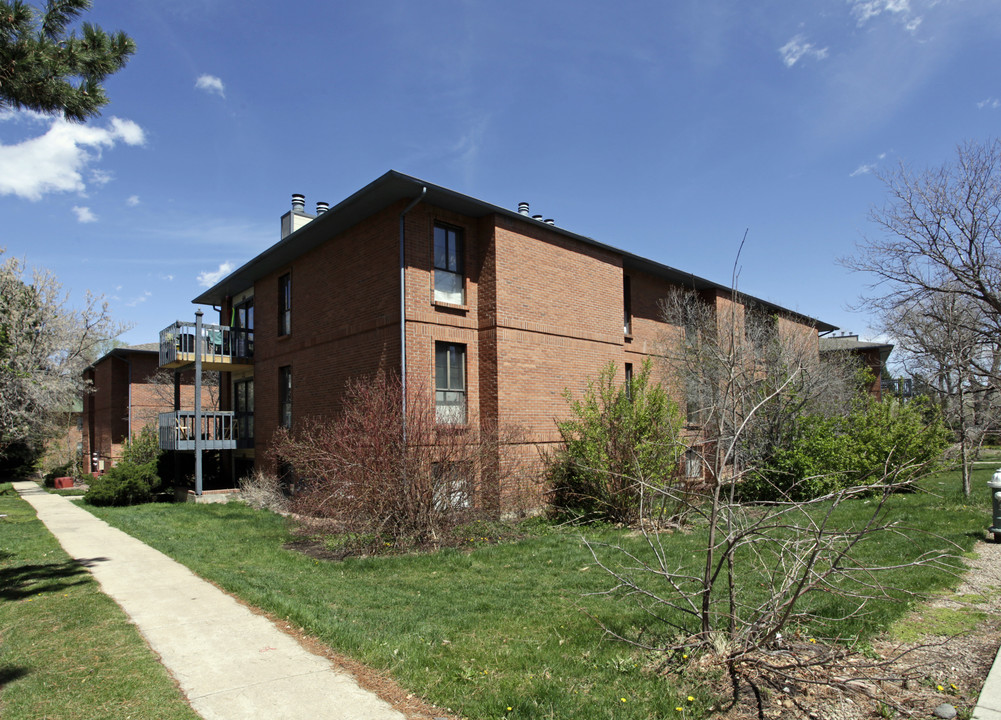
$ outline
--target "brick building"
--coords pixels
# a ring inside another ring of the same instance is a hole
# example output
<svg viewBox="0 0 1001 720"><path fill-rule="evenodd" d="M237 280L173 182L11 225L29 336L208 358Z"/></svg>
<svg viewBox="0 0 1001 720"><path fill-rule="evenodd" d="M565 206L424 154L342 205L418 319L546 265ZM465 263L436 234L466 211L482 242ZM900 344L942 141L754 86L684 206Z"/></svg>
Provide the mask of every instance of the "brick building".
<svg viewBox="0 0 1001 720"><path fill-rule="evenodd" d="M714 308L734 302L729 288L575 234L530 213L528 204L509 210L391 171L334 207L318 202L316 215L306 213L303 195L293 196L293 209L282 218L282 239L193 300L221 308L219 325L206 330L206 343L217 348L252 348L252 357L225 359L211 367L231 371L222 386L222 406L236 411L242 450L231 443L244 468L252 462L272 470L275 462L268 454L269 441L279 425L294 425L299 418L336 414L345 383L354 376L404 368L408 385L428 388L441 423L514 423L528 432L526 444L505 451L537 460L539 445L555 441L554 418L566 416L565 388L578 395L609 361L628 374L654 352L666 327L657 305L674 286L696 290ZM756 304L778 319L778 332L800 334L816 347L818 333L835 327L756 298ZM512 506L523 486L499 487L500 509ZM173 330L165 343L178 347Z"/></svg>
<svg viewBox="0 0 1001 720"><path fill-rule="evenodd" d="M123 447L132 434L138 434L145 425L156 426L159 413L171 410L174 406L174 392L169 376L159 372L159 346L155 343L115 348L84 370L83 378L91 389L83 395L81 464L83 472L105 472L121 457ZM194 393L192 377L189 372L183 379L181 390L181 402L187 405L193 404ZM203 403L212 407L217 395L207 388L203 393Z"/></svg>
<svg viewBox="0 0 1001 720"><path fill-rule="evenodd" d="M869 393L878 400L882 400L883 394L883 381L889 356L894 348L893 344L873 342L860 341L858 335L843 333L839 335L832 335L819 338L819 351L821 355L830 354L845 354L857 359L860 365L869 370L872 375L872 380L869 387Z"/></svg>

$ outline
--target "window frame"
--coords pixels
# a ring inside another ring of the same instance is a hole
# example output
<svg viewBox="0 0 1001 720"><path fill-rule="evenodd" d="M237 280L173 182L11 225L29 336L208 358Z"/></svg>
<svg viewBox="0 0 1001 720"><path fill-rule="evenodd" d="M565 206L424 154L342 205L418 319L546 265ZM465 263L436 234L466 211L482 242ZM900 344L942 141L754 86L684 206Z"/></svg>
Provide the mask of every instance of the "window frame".
<svg viewBox="0 0 1001 720"><path fill-rule="evenodd" d="M292 286L291 271L279 275L278 282L278 336L283 337L291 334Z"/></svg>
<svg viewBox="0 0 1001 720"><path fill-rule="evenodd" d="M435 341L434 346L435 410L436 422L442 425L463 426L468 423L468 356L466 344L448 341ZM440 381L439 360L442 351L444 351L445 363L445 382L443 387ZM449 394L462 396L459 404L447 402ZM461 368L458 381L452 377L452 372L457 366ZM456 352L462 352L458 365L453 359Z"/></svg>
<svg viewBox="0 0 1001 720"><path fill-rule="evenodd" d="M433 225L431 248L432 282L432 302L440 304L465 306L466 302L465 254L466 256L465 232L463 228L441 222L435 221ZM457 302L452 298L447 297L448 291L443 287L439 289L439 273L451 278L458 287L461 295ZM439 266L438 237L439 231L445 232L444 264ZM453 239L454 253L449 253L450 239ZM455 260L455 268L451 267L453 255Z"/></svg>

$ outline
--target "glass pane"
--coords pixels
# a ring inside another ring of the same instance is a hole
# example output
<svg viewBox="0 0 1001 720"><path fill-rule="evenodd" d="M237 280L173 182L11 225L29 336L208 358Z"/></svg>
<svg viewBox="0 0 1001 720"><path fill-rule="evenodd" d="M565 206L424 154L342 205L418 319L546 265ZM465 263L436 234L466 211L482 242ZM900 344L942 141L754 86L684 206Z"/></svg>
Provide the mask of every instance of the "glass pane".
<svg viewBox="0 0 1001 720"><path fill-rule="evenodd" d="M241 412L246 412L246 388L245 383L237 383L235 389L236 390L235 407L236 411Z"/></svg>
<svg viewBox="0 0 1001 720"><path fill-rule="evenodd" d="M436 388L441 389L448 389L448 367L447 363L448 349L447 345L440 343L436 345L436 357L435 361L436 375Z"/></svg>
<svg viewBox="0 0 1001 720"><path fill-rule="evenodd" d="M436 226L434 229L434 264L435 268L448 269L447 263L448 249L448 231L444 228Z"/></svg>
<svg viewBox="0 0 1001 720"><path fill-rule="evenodd" d="M464 374L465 356L464 351L457 346L450 346L449 390L465 390Z"/></svg>
<svg viewBox="0 0 1001 720"><path fill-rule="evenodd" d="M463 278L461 274L440 270L435 270L435 286L434 297L435 301L453 304L464 304L464 295Z"/></svg>
<svg viewBox="0 0 1001 720"><path fill-rule="evenodd" d="M462 273L462 253L463 255L461 234L457 231L449 231L449 263L448 270L458 273Z"/></svg>
<svg viewBox="0 0 1001 720"><path fill-rule="evenodd" d="M247 389L247 406L246 410L249 412L252 412L254 408L254 381L249 381L244 383Z"/></svg>

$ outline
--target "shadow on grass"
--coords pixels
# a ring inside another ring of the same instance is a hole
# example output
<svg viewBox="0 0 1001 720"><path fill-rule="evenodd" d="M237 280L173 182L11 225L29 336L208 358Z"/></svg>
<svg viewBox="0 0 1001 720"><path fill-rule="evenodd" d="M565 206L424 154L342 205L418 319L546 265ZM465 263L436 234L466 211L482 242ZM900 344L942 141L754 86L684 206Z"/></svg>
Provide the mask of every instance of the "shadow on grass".
<svg viewBox="0 0 1001 720"><path fill-rule="evenodd" d="M19 600L31 595L49 592L58 592L67 588L85 583L87 572L82 563L75 560L68 560L61 563L23 565L0 569L0 600Z"/></svg>
<svg viewBox="0 0 1001 720"><path fill-rule="evenodd" d="M27 675L29 673L29 669L27 668L15 666L0 666L0 688Z"/></svg>

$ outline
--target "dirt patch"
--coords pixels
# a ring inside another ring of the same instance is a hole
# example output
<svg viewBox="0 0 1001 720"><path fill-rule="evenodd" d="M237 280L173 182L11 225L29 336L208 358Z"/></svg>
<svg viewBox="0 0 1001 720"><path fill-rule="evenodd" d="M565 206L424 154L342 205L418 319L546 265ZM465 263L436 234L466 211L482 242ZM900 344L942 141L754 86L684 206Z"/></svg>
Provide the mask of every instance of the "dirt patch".
<svg viewBox="0 0 1001 720"><path fill-rule="evenodd" d="M956 593L932 599L920 606L905 620L920 627L929 611L944 609L977 614L971 630L954 636L925 635L915 642L903 643L886 636L877 639L865 655L849 655L832 660L829 666L784 671L785 677L747 672L751 682L741 683L741 702L721 715L724 720L755 720L760 717L755 691L760 695L764 718L786 720L876 720L889 717L932 717L932 712L943 703L951 704L964 718L972 712L1001 643L1001 544L983 541L974 546L975 557L965 560L969 567ZM767 657L772 664L783 665L794 659L807 660L825 650L799 643ZM832 686L831 679L849 680L850 690Z"/></svg>

